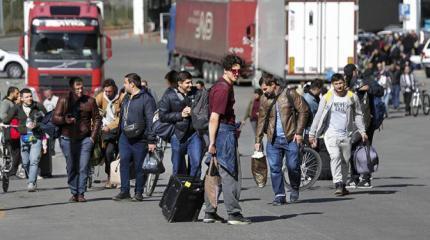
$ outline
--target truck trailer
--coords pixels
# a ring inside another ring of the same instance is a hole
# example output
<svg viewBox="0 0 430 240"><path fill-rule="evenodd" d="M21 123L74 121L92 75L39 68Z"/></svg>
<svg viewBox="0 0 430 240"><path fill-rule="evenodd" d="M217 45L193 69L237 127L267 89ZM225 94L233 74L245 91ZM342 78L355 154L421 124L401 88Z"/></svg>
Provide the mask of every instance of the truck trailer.
<svg viewBox="0 0 430 240"><path fill-rule="evenodd" d="M186 70L191 72L195 76L201 75L206 81L212 83L222 76L223 70L221 63L221 59L230 52L236 54L245 60L247 66L242 76L245 76L238 81L249 81L246 77L253 65L253 44L255 28L255 13L257 0L178 0L172 7L170 14L172 18L170 26L168 43L169 53L171 58L170 67L177 70Z"/></svg>
<svg viewBox="0 0 430 240"><path fill-rule="evenodd" d="M335 72L342 72L345 65L356 61L356 47L358 24L358 1L354 0L307 1L301 0L287 0L283 1L259 0L256 21L257 28L256 53L255 64L260 71L269 73L279 78L292 82L308 81L317 78L322 78Z"/></svg>
<svg viewBox="0 0 430 240"><path fill-rule="evenodd" d="M28 71L26 75L26 85L38 93L44 89L50 88L59 95L68 92L70 78L77 77L82 78L87 93L92 93L100 86L104 76L103 64L112 56L111 41L110 37L103 33L103 3L98 1L24 1L24 33L20 40L19 48L20 54L28 62Z"/></svg>

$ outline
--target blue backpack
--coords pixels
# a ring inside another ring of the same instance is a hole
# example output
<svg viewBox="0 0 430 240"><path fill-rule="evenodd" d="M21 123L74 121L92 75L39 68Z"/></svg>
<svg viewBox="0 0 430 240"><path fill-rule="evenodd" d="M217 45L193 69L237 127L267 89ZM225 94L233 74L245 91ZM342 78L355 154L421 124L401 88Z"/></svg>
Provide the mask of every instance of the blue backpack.
<svg viewBox="0 0 430 240"><path fill-rule="evenodd" d="M40 128L47 134L48 134L50 138L55 139L61 136L61 128L53 123L52 120L53 115L54 111L49 111L51 112L46 113L42 120L40 124Z"/></svg>
<svg viewBox="0 0 430 240"><path fill-rule="evenodd" d="M375 96L372 103L373 105L373 107L371 111L372 118L371 123L372 128L375 129L379 129L383 122L386 111L385 103L383 102L381 97L377 97Z"/></svg>

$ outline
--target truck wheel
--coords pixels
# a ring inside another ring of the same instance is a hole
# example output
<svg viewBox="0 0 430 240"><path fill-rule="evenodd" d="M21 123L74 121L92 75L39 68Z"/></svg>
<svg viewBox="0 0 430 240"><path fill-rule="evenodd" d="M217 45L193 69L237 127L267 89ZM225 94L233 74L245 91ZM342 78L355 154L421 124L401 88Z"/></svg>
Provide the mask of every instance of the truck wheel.
<svg viewBox="0 0 430 240"><path fill-rule="evenodd" d="M427 78L430 78L430 67L426 67L425 69L425 73Z"/></svg>
<svg viewBox="0 0 430 240"><path fill-rule="evenodd" d="M214 82L215 82L220 78L222 77L221 66L219 64L215 64L214 67Z"/></svg>
<svg viewBox="0 0 430 240"><path fill-rule="evenodd" d="M11 63L7 65L6 70L6 71L8 78L21 78L24 72L23 69L20 64L16 63Z"/></svg>
<svg viewBox="0 0 430 240"><path fill-rule="evenodd" d="M204 62L202 66L203 78L207 84L208 82L209 84L209 72L208 63L206 62Z"/></svg>
<svg viewBox="0 0 430 240"><path fill-rule="evenodd" d="M210 64L209 62L208 67L209 77L208 75L209 82L213 84L215 81L215 74L216 68L215 64L211 63Z"/></svg>

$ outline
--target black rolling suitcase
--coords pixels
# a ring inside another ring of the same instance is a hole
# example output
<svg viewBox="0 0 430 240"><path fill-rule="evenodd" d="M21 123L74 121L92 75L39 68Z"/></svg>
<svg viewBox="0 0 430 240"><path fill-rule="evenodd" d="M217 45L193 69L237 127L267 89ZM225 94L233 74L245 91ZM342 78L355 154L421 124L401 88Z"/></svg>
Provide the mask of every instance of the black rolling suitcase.
<svg viewBox="0 0 430 240"><path fill-rule="evenodd" d="M168 222L185 222L196 221L203 204L204 200L204 182L199 179L194 178L189 176L176 176L172 175L167 186L159 205L162 209L162 212Z"/></svg>

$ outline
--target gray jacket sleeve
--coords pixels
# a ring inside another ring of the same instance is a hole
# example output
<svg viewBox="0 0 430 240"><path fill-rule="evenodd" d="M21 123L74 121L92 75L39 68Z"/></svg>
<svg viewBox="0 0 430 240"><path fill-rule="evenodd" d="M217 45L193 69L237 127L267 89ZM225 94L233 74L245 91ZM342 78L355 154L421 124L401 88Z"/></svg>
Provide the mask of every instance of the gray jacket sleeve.
<svg viewBox="0 0 430 240"><path fill-rule="evenodd" d="M318 109L313 119L313 121L309 132L309 136L311 136L315 137L318 130L317 128L318 128L320 121L324 120L322 118L323 113L326 103L325 97L322 97L318 106Z"/></svg>
<svg viewBox="0 0 430 240"><path fill-rule="evenodd" d="M7 117L8 113L8 112L10 108L9 104L3 101L0 104L0 122L3 122L3 118L4 119Z"/></svg>
<svg viewBox="0 0 430 240"><path fill-rule="evenodd" d="M360 101L357 95L355 93L353 96L354 104L354 108L355 108L353 113L354 119L355 124L358 129L360 133L365 133L365 125L364 123L362 110Z"/></svg>

